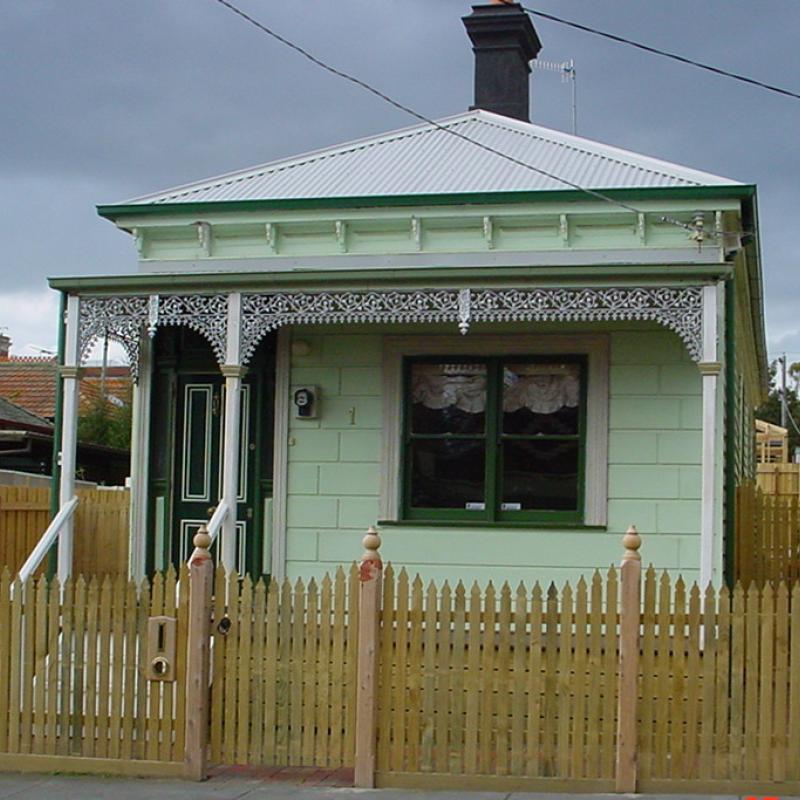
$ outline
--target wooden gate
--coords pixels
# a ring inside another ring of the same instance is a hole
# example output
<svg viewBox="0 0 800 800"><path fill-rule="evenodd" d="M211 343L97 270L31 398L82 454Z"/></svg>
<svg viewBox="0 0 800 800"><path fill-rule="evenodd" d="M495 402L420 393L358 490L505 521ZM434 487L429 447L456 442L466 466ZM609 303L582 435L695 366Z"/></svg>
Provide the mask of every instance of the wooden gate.
<svg viewBox="0 0 800 800"><path fill-rule="evenodd" d="M7 567L0 578L0 770L65 771L139 775L183 776L186 697L186 655L188 580L185 571L179 586L174 571L137 586L123 577L85 582L81 576L62 585L44 577L12 584ZM170 667L172 680L148 680L148 619L156 615L177 618L176 660Z"/></svg>

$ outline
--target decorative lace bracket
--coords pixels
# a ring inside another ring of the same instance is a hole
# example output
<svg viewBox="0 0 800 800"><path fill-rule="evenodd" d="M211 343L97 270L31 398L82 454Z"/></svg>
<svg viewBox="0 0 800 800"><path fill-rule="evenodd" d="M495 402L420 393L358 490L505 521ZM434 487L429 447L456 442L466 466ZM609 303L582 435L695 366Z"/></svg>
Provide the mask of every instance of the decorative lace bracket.
<svg viewBox="0 0 800 800"><path fill-rule="evenodd" d="M703 290L701 286L680 287L489 289L440 289L255 293L242 295L240 364L247 364L264 334L286 325L369 323L456 323L462 335L476 322L571 322L654 321L673 331L682 339L693 361L700 362L702 354ZM184 325L207 338L220 365L225 364L228 306L226 294L208 294L80 298L80 362L85 361L95 341L106 336L122 344L130 360L133 378L138 379L140 338L145 330L152 337L159 325Z"/></svg>
<svg viewBox="0 0 800 800"><path fill-rule="evenodd" d="M667 327L681 338L694 361L699 361L702 353L702 286L673 288L667 287L644 288L518 289L436 290L254 294L244 295L242 302L242 364L251 357L260 339L268 332L285 325L353 323L412 323L457 322L461 334L466 334L473 322L504 322L525 321L550 322L653 321Z"/></svg>
<svg viewBox="0 0 800 800"><path fill-rule="evenodd" d="M106 337L122 345L130 362L132 378L138 382L140 341L145 330L152 338L158 326L169 325L182 325L198 332L208 340L220 365L225 361L227 330L227 295L167 295L104 297L82 297L80 301L79 324L80 362L84 363L96 341Z"/></svg>

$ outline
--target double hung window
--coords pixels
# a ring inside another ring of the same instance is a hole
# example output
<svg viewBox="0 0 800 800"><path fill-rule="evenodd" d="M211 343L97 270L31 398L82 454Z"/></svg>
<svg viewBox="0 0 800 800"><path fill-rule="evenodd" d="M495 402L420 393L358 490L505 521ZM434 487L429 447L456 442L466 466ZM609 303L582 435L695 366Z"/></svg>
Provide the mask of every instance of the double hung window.
<svg viewBox="0 0 800 800"><path fill-rule="evenodd" d="M581 522L583 517L586 425L586 356L566 354L551 356L437 356L409 357L404 360L402 469L403 517L410 520L468 520L494 522Z"/></svg>

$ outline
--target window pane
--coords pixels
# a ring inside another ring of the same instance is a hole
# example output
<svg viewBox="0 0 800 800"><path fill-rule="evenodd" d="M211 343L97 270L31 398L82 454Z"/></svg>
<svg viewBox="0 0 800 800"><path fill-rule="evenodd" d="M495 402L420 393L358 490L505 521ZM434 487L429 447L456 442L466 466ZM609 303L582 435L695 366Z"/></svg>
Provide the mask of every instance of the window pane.
<svg viewBox="0 0 800 800"><path fill-rule="evenodd" d="M503 463L501 511L546 510L578 510L578 480L579 444L577 440L563 441L507 440L503 442Z"/></svg>
<svg viewBox="0 0 800 800"><path fill-rule="evenodd" d="M411 404L411 432L421 434L468 434L484 432L486 401L486 375L487 369L485 364L433 363L414 363L411 369L410 396Z"/></svg>
<svg viewBox="0 0 800 800"><path fill-rule="evenodd" d="M508 363L503 366L503 412L502 431L506 434L529 435L569 435L578 433L580 398L580 365L573 363Z"/></svg>
<svg viewBox="0 0 800 800"><path fill-rule="evenodd" d="M485 502L484 481L485 454L483 440L413 440L410 444L410 456L412 460L411 491L411 506L417 508L455 508L481 511Z"/></svg>

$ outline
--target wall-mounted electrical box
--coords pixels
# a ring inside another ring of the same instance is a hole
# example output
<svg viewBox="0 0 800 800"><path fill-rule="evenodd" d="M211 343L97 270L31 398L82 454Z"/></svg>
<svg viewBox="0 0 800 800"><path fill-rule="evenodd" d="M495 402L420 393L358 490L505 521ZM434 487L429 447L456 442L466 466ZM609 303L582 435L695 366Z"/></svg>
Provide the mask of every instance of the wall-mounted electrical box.
<svg viewBox="0 0 800 800"><path fill-rule="evenodd" d="M175 667L176 660L176 621L174 617L161 616L149 617L147 635L147 679L154 681L176 681Z"/></svg>
<svg viewBox="0 0 800 800"><path fill-rule="evenodd" d="M295 390L293 397L293 401L295 408L295 416L299 419L313 419L318 418L320 397L320 391L318 386L304 386Z"/></svg>

